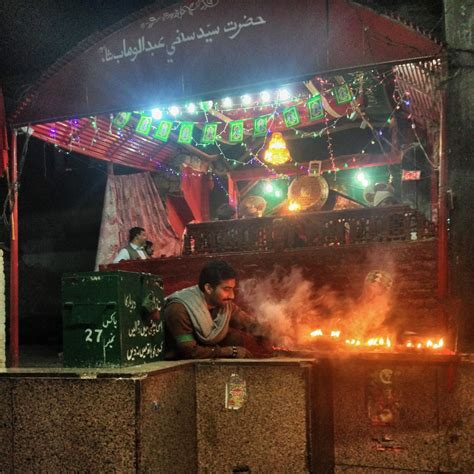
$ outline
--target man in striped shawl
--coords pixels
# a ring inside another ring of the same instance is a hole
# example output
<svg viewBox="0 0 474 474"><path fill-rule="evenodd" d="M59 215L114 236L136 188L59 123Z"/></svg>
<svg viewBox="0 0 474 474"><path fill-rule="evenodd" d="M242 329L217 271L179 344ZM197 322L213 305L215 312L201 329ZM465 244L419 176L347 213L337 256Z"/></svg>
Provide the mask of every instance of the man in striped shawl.
<svg viewBox="0 0 474 474"><path fill-rule="evenodd" d="M246 358L263 354L256 338L250 334L255 327L255 322L250 316L233 302L236 285L236 272L229 264L220 260L214 260L205 265L200 274L199 284L178 291L172 294L167 298L164 311L167 341L167 358L195 359L214 358Z"/></svg>

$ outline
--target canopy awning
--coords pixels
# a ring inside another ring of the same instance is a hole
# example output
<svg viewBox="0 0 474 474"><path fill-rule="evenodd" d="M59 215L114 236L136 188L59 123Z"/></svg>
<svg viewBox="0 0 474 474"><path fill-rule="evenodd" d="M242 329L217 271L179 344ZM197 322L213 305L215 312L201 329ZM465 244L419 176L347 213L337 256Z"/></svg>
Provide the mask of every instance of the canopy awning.
<svg viewBox="0 0 474 474"><path fill-rule="evenodd" d="M204 100L217 94L247 92L266 85L281 84L331 71L395 62L411 61L436 56L442 47L423 34L393 19L346 0L274 0L270 1L240 0L210 0L206 1L186 1L167 8L151 7L123 21L116 27L88 39L49 69L42 78L28 93L10 118L13 126L70 119L124 110L137 110L155 105L168 105L173 101Z"/></svg>

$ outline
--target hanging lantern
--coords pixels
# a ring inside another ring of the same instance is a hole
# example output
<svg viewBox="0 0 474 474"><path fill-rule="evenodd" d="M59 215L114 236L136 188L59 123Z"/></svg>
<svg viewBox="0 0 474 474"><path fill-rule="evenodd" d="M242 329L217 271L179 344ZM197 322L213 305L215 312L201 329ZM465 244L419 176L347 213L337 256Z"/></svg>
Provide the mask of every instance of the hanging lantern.
<svg viewBox="0 0 474 474"><path fill-rule="evenodd" d="M291 161L291 157L285 141L282 134L278 132L274 132L271 137L268 147L264 154L264 160L268 163L274 165L279 165Z"/></svg>

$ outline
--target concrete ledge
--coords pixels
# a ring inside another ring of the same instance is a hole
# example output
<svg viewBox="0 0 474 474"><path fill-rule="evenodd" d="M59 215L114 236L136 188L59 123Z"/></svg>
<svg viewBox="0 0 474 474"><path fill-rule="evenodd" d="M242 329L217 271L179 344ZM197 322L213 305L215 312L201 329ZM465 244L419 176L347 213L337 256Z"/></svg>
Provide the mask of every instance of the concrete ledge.
<svg viewBox="0 0 474 474"><path fill-rule="evenodd" d="M281 358L246 360L208 360L163 362L121 369L5 369L0 374L0 471L92 471L180 473L185 472L229 472L246 466L253 472L383 472L387 470L419 472L473 472L474 465L474 356L463 354L449 359L432 357L417 363L393 358ZM240 410L228 410L225 405L226 386L233 372L245 381L248 398Z"/></svg>

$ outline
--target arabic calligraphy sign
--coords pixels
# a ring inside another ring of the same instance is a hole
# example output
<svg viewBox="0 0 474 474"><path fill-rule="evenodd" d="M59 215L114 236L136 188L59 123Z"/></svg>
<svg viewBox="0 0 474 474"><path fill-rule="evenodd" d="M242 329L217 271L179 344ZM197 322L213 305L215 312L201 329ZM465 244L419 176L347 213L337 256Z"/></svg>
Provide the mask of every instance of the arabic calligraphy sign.
<svg viewBox="0 0 474 474"><path fill-rule="evenodd" d="M284 76L290 78L317 68L319 61L317 50L309 41L302 42L301 38L316 37L317 31L314 2L308 1L289 2L284 0L256 1L200 0L186 3L140 21L106 39L96 50L97 71L101 74L112 74L135 90L140 102L149 106L151 101L167 101L184 96L203 95L217 89L229 89L252 83L265 81ZM135 80L137 76L141 77L139 91ZM149 77L150 84L144 84L144 77Z"/></svg>
<svg viewBox="0 0 474 474"><path fill-rule="evenodd" d="M132 39L131 43L127 43L127 38L123 38L119 46L118 51L112 51L106 46L100 46L99 51L102 62L116 61L118 64L122 60L127 60L133 62L141 55L149 55L153 56L161 53L167 63L173 63L175 54L177 53L178 48L183 48L186 43L197 42L211 43L223 36L230 40L234 40L241 32L248 28L265 25L267 21L261 16L254 18L243 15L242 21L229 21L221 28L219 25L215 26L209 23L203 28L202 26L190 33L186 34L177 28L175 37L173 33L171 38L165 39L165 36L161 35L157 38L153 31L151 33L146 31L136 39L136 44ZM216 1L214 6L218 4L218 0ZM158 35L162 32L158 30Z"/></svg>

